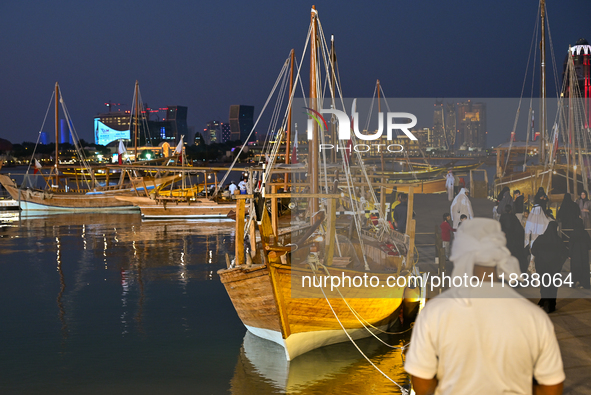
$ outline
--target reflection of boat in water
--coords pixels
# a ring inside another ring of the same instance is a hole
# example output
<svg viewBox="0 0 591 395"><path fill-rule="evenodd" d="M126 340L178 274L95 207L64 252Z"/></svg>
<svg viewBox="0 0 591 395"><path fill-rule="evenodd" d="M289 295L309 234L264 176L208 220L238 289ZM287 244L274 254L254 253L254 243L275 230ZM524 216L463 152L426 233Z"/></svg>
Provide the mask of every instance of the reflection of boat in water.
<svg viewBox="0 0 591 395"><path fill-rule="evenodd" d="M292 361L286 361L283 348L247 332L242 345L232 380L230 392L234 395L261 394L329 394L336 383L340 386L346 383L347 393L364 394L400 394L400 389L371 367L352 344L337 344L312 351ZM377 364L381 370L403 387L409 388L409 379L403 368L403 357L400 349L392 349L372 339L364 339L357 342L363 352ZM407 338L390 336L386 342L403 346Z"/></svg>

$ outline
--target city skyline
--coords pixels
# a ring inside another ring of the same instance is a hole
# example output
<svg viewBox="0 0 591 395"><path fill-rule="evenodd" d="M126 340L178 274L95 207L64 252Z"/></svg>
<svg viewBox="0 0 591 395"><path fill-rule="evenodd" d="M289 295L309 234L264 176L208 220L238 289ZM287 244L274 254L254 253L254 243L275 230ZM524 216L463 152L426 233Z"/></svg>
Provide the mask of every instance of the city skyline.
<svg viewBox="0 0 591 395"><path fill-rule="evenodd" d="M39 1L7 4L0 18L6 35L0 44L5 59L0 68L5 90L0 99L3 121L0 125L0 137L16 143L35 140L43 122L54 84L58 81L79 137L92 142L92 120L98 113L106 112L105 102L131 103L135 79L141 83L143 100L154 108L176 105L188 107L187 125L198 132L210 119L225 121L229 106L238 103L254 106L256 119L289 52L294 47L297 58L301 58L312 4L276 3L257 1L246 4L219 2L210 4L172 3L165 8L157 2L128 3L102 2L69 7L66 3L49 4ZM430 2L428 8L416 3L404 2L358 6L355 2L315 2L325 34L334 34L344 95L348 97L371 97L376 79L380 79L386 97L520 97L537 14L538 1L516 2L502 0L493 3L452 1L446 3ZM585 0L550 1L547 9L554 52L559 75L569 44L574 45L579 38L591 39L591 30L586 20L591 4ZM509 138L491 129L488 139L492 146ZM548 97L555 97L553 78L549 76ZM48 116L44 130L51 130L52 117ZM433 127L432 114L422 126ZM227 21L220 30L219 17ZM539 88L534 87L534 96L539 95ZM307 74L305 61L302 74Z"/></svg>

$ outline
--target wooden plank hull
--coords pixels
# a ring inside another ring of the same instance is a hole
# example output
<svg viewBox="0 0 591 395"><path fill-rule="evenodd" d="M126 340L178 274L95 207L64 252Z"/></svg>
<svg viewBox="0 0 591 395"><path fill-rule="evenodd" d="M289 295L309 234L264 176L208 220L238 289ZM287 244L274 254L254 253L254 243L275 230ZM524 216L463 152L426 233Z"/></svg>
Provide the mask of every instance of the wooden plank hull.
<svg viewBox="0 0 591 395"><path fill-rule="evenodd" d="M574 190L573 174L573 170L567 171L566 166L556 165L553 171L543 169L540 167L532 167L524 172L514 173L501 178L495 179L495 195L498 195L504 187L509 187L511 191L518 190L525 196L535 196L539 187L543 187L550 198L551 202L561 202L565 193L570 192L572 194ZM577 192L579 193L585 188L579 171L577 175ZM569 179L567 187L567 173Z"/></svg>
<svg viewBox="0 0 591 395"><path fill-rule="evenodd" d="M0 182L9 193L13 199L19 202L22 210L41 212L96 212L137 210L128 202L121 201L116 198L117 194L113 192L87 195L79 193L55 193L28 189L19 191L13 181L8 177L4 175L0 175Z"/></svg>
<svg viewBox="0 0 591 395"><path fill-rule="evenodd" d="M249 331L258 336L275 342L284 347L287 360L291 360L297 356L316 348L349 340L347 335L343 330L343 326L353 339L371 336L370 332L351 310L354 310L365 322L365 326L371 325L384 330L397 320L405 289L397 286L384 288L388 274L373 274L379 277L381 284L377 287L381 292L377 298L375 291L363 287L347 289L345 300L335 291L330 293L330 282L326 290L328 301L323 297L319 288L298 288L296 298L292 292L292 282L305 276L315 276L312 271L304 267L272 264L268 267L262 264L250 267L240 266L236 268L217 271L240 318ZM331 276L363 276L364 273L346 269L330 268ZM370 328L374 333L379 330Z"/></svg>
<svg viewBox="0 0 591 395"><path fill-rule="evenodd" d="M119 197L120 200L129 202L140 209L142 217L146 219L199 219L216 218L221 219L228 218L228 214L235 208L235 204L220 204L210 201L184 202L157 202L150 198L129 196L130 197Z"/></svg>
<svg viewBox="0 0 591 395"><path fill-rule="evenodd" d="M403 184L399 186L396 186L398 192L403 192L408 193L411 186L413 187L415 194L426 194L445 193L446 189L445 184L446 180L442 178L443 179L427 180L414 182L410 184Z"/></svg>

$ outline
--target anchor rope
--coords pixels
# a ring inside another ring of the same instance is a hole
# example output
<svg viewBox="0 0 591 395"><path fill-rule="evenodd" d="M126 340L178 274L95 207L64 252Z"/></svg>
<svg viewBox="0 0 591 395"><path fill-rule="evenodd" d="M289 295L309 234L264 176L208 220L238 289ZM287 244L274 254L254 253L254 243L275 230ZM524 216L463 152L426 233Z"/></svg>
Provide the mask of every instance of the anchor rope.
<svg viewBox="0 0 591 395"><path fill-rule="evenodd" d="M391 382L398 387L403 395L408 395L409 391L403 387L391 378L376 365L372 362L370 358L365 354L354 340L347 331L342 323L338 317L333 307L325 293L323 287L320 287L326 301L334 316L346 335L354 346L365 359L380 373L387 379ZM313 272L315 270L312 268Z"/></svg>
<svg viewBox="0 0 591 395"><path fill-rule="evenodd" d="M388 344L384 342L378 337L369 329L366 327L368 326L384 334L394 335L401 334L405 333L412 329L412 326L404 331L397 332L393 332L385 331L373 325L365 319L349 304L340 291L339 287L334 287L337 291L343 301L358 320L364 327L365 329L386 346L393 348L405 349L408 345L401 347L393 346ZM328 269L324 264L320 264L329 278L332 277ZM316 277L316 272L312 269L315 275Z"/></svg>

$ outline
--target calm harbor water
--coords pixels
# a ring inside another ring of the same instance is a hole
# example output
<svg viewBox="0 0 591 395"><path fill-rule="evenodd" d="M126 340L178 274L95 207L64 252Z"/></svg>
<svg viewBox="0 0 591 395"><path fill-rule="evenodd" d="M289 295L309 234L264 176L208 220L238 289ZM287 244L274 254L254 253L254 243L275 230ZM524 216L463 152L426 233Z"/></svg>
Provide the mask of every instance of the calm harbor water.
<svg viewBox="0 0 591 395"><path fill-rule="evenodd" d="M0 394L96 394L115 393L138 394L397 394L401 391L372 367L351 344L345 343L316 350L287 363L279 346L248 334L236 314L216 271L225 266L225 252L234 253L233 222L141 221L139 214L71 214L40 217L20 217L15 213L0 212L0 374ZM402 368L402 356L399 350L386 347L371 338L358 343L377 366L401 385L408 386L408 378ZM389 344L401 345L408 341L409 333L402 336L385 338Z"/></svg>

